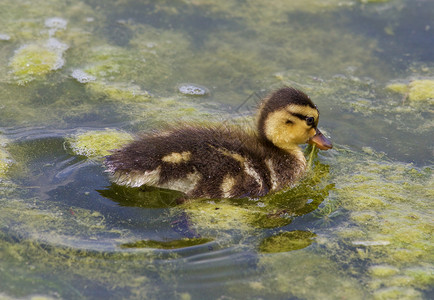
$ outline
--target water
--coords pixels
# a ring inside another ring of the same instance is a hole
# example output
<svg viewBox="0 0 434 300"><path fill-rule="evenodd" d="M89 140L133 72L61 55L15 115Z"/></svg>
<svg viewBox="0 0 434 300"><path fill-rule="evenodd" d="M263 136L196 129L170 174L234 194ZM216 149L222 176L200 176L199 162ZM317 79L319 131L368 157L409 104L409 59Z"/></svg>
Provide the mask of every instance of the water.
<svg viewBox="0 0 434 300"><path fill-rule="evenodd" d="M172 3L164 1L52 1L33 2L5 0L0 5L0 37L0 64L0 175L0 299L31 299L38 296L49 299L261 299L432 299L434 286L432 145L434 72L433 1L355 1L232 1L187 1ZM306 152L313 169L297 187L258 199L223 200L208 199L176 205L177 192L167 190L123 188L110 183L101 158L130 139L132 134L190 121L234 122L248 127L261 96L285 84L299 88L308 93L321 110L320 128L330 136L336 148L326 152ZM207 92L202 95L182 94L178 89L186 83Z"/></svg>

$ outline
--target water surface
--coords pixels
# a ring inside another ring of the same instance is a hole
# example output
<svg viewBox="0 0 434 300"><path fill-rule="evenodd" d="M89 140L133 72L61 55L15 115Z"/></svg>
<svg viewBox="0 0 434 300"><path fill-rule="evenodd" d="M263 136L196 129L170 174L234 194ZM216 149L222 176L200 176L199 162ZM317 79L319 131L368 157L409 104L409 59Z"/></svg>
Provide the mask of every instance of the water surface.
<svg viewBox="0 0 434 300"><path fill-rule="evenodd" d="M0 6L0 162L0 297L8 299L31 299L38 296L49 299L425 299L433 298L433 164L434 22L434 2L426 0L359 1L355 0L251 1L39 1L3 0ZM267 93L286 84L304 90L321 109L320 129L332 138L335 148L324 153L305 148L311 167L308 177L295 187L260 199L206 199L177 206L178 193L167 190L123 188L110 183L102 165L102 157L141 131L148 131L183 122L233 122L250 127L258 101Z"/></svg>

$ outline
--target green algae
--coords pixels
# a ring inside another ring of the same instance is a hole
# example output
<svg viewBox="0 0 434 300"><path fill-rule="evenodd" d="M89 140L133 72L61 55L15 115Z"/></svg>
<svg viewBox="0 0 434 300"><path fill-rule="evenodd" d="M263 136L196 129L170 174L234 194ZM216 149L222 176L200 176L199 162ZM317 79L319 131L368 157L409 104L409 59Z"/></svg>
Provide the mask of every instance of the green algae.
<svg viewBox="0 0 434 300"><path fill-rule="evenodd" d="M10 154L5 148L8 142L9 141L1 136L0 137L0 178L6 178L9 170L10 170L12 163L13 165L13 160Z"/></svg>
<svg viewBox="0 0 434 300"><path fill-rule="evenodd" d="M386 86L386 90L387 89L394 92L402 94L408 94L409 90L409 88L407 84L403 83L391 83Z"/></svg>
<svg viewBox="0 0 434 300"><path fill-rule="evenodd" d="M122 26L136 33L129 42L130 47L128 48L105 44L86 49L86 57L79 62L84 72L94 77L95 81L89 87L92 92L99 93L104 90L110 95L115 94L115 99L120 97L116 95L115 90L125 90L122 86L129 86L131 82L134 82L136 87L132 92L135 96L124 97L124 100L133 99L140 95L147 97L149 94L148 89L152 92L160 92L169 89L175 90L173 79L173 67L177 61L182 59L188 45L187 41L180 32L164 30L158 30L152 27L128 22L121 22ZM141 86L141 92L137 93L137 86Z"/></svg>
<svg viewBox="0 0 434 300"><path fill-rule="evenodd" d="M118 21L121 28L133 33L128 41L130 48L104 44L102 39L97 36L102 33L84 18L78 18L77 14L82 8L84 15L94 13L92 9L79 2L74 8L68 11L68 26L54 33L66 43L75 45L69 50L68 61L85 72L96 78L95 84L110 89L111 85L129 86L131 81L141 87L141 91L160 92L173 91L179 83L178 79L181 75L189 81L211 87L225 87L220 99L240 99L240 93L232 93L229 88L234 82L243 87L244 91L251 92L257 86L256 82L263 80L265 74L280 70L283 61L302 62L311 61L313 66L321 61L324 70L323 53L318 49L307 51L306 41L323 36L323 32L316 32L319 28L293 32L284 34L292 37L290 44L279 47L293 50L282 52L270 45L274 36L280 38L282 32L276 32L276 27L269 24L267 16L280 14L284 21L287 12L302 10L311 13L326 10L335 10L342 6L342 1L330 1L326 3L319 1L312 1L308 4L301 1L285 6L287 10L276 9L283 6L280 2L265 6L261 3L245 5L247 10L257 11L258 7L262 7L262 14L253 13L240 16L237 10L231 10L229 16L240 20L249 26L253 21L257 32L255 44L264 45L260 48L251 45L251 40L239 39L244 35L219 32L208 36L201 49L197 52L190 40L190 36L181 30L156 29L150 25L121 20ZM333 52L342 51L333 56L334 61L327 60L327 65L334 69L350 58L355 63L366 56L345 49L349 45L360 44L358 48L366 52L365 41L347 35L337 34L335 40L337 44ZM209 11L221 12L230 8L231 4L202 3L198 2L186 7L197 7L202 11L202 4ZM93 29L97 35L93 40L92 48L88 46L90 33ZM268 53L266 63L254 63L261 61L263 52ZM49 10L55 15L57 5ZM291 48L298 44L303 51ZM350 51L352 56L343 58L339 53L346 56ZM240 46L243 51L233 51ZM175 14L179 15L183 9L179 9ZM96 91L97 95L101 89L97 87ZM291 30L290 26L285 28L286 31ZM342 41L343 36L348 40ZM40 28L41 32L47 28ZM169 16L174 14L168 12Z"/></svg>
<svg viewBox="0 0 434 300"><path fill-rule="evenodd" d="M398 93L405 95L411 101L419 101L430 100L434 99L434 80L428 79L423 79L419 80L411 80L408 84L402 83L392 83L386 86L387 89L392 91Z"/></svg>
<svg viewBox="0 0 434 300"><path fill-rule="evenodd" d="M64 73L70 57L66 52L67 47L74 54L77 46L83 43L83 39L89 41L91 37L84 27L89 27L85 20L86 15L98 15L95 11L90 14L89 7L80 2L74 3L68 3L64 1L47 1L31 5L22 1L7 1L0 3L1 18L0 25L10 34L11 38L4 46L0 52L0 62L7 67L0 70L0 79L2 92L1 101L6 106L1 111L1 120L9 124L16 122L23 125L31 123L33 125L41 120L47 124L54 122L56 126L70 115L74 115L80 109L80 115L92 109L87 105L71 105L73 101L77 104L77 100L71 101L71 94L80 99L80 93L76 94L72 88L60 95L56 93L65 81ZM45 89L49 89L52 93L50 98L45 95L43 101L46 109L42 110L37 106L32 106L33 98ZM83 30L76 30L79 23ZM81 54L86 53L82 47ZM72 49L71 44L75 45Z"/></svg>
<svg viewBox="0 0 434 300"><path fill-rule="evenodd" d="M423 295L419 292L413 289L398 287L394 287L392 288L387 288L381 289L377 291L373 294L373 298L376 299L380 300L393 299L421 299Z"/></svg>
<svg viewBox="0 0 434 300"><path fill-rule="evenodd" d="M119 243L127 243L131 238L129 231L113 228L109 228L103 215L96 211L91 211L77 207L61 207L48 203L43 203L38 199L16 200L16 186L7 186L1 181L0 192L7 188L10 192L6 198L0 197L0 207L4 213L0 217L1 224L10 234L0 233L0 258L2 262L0 269L0 278L3 283L8 282L6 286L2 285L2 291L20 298L32 294L60 294L64 297L77 298L88 298L94 292L83 289L78 290L73 286L79 286L82 277L109 291L111 295L128 295L132 298L143 298L154 297L159 291L152 279L151 273L170 277L170 273L155 268L153 262L161 256L157 253L143 252L139 254L118 252L101 251L96 248L87 249L88 245L96 242L107 249L107 242L113 249L117 249ZM147 275L142 274L136 275L146 269ZM113 271L118 275L113 277Z"/></svg>
<svg viewBox="0 0 434 300"><path fill-rule="evenodd" d="M3 282L8 282L8 286L2 289L7 293L12 293L15 297L25 296L29 293L48 294L61 294L69 298L85 298L89 297L88 289L77 289L73 287L81 284L75 278L80 277L87 278L99 286L106 286L112 296L128 296L132 298L153 298L160 292L151 278L144 276L138 276L134 274L139 269L133 265L140 261L140 268L144 268L155 275L158 271L152 268L153 256L143 254L139 256L135 255L106 255L82 252L78 253L72 249L48 248L45 245L24 241L19 245L12 243L2 242L2 248L8 249L2 252L2 258L14 262L3 264L1 277ZM38 279L24 275L29 271L19 266L19 261L27 261L31 273L39 272ZM106 276L115 271L118 276ZM96 268L100 272L93 272ZM159 272L162 276L164 272Z"/></svg>
<svg viewBox="0 0 434 300"><path fill-rule="evenodd" d="M42 75L47 73L51 71L59 69L63 64L63 60L62 56L45 46L40 46L36 44L31 44L19 48L12 59L10 65L12 67L14 74L20 78L20 80L29 81L25 76L28 75L30 76L35 75Z"/></svg>
<svg viewBox="0 0 434 300"><path fill-rule="evenodd" d="M407 285L409 285L417 287L421 287L432 286L434 283L434 270L433 266L425 266L421 267L414 267L408 268L404 270L405 276L409 278Z"/></svg>
<svg viewBox="0 0 434 300"><path fill-rule="evenodd" d="M418 114L425 112L430 113L426 106L414 105L414 103L406 103L401 95L395 93L409 94L410 88L407 84L399 82L393 82L384 87L376 84L372 78L355 76L352 72L348 72L327 77L313 76L302 72L298 73L291 71L283 71L273 75L275 77L270 79L270 83L277 87L283 84L297 87L305 91L314 99L320 99L326 102L326 99L333 99L333 105L339 105L344 107L354 113L362 115L364 117L373 117L380 114L390 114L397 117L395 121L401 126L397 128L402 129L401 123L406 123L407 130L411 131L415 133L419 133L421 128L417 126L418 124L417 120ZM429 94L426 90L420 89L425 92L425 99L429 99ZM377 122L377 127L384 125ZM426 123L425 118L419 121ZM388 91L394 92L392 97Z"/></svg>
<svg viewBox="0 0 434 300"><path fill-rule="evenodd" d="M348 215L347 222L335 224L327 221L327 227L317 226L309 232L303 232L302 238L298 241L295 233L285 232L263 239L259 245L259 249L270 254L261 258L260 263L268 277L261 277L261 284L251 280L251 288L264 297L272 297L282 292L306 299L315 299L319 297L335 298L345 291L354 297L363 299L368 295L376 299L414 299L423 298L422 293L432 288L432 276L433 246L431 236L434 229L428 213L432 210L433 187L432 172L431 168L416 169L413 165L387 161L378 157L377 152L370 150L370 154L349 152L341 148L339 157L334 156L330 175L322 178L324 186L330 180L336 183L329 198L313 214L326 221L328 215L319 212L330 206L330 214L338 212L342 216ZM322 280L322 272L333 275L335 279L330 281ZM363 288L355 281L349 280L353 276L359 278L367 288ZM329 287L332 282L340 282L345 287ZM291 251L286 260L277 253ZM294 267L295 261L303 260L303 267ZM317 275L306 284L306 278L311 278L311 272ZM309 265L312 260L321 260L313 266ZM297 252L302 258L294 258L292 253ZM338 262L331 262L339 256ZM315 236L315 243L310 239ZM295 284L301 281L305 284ZM351 266L349 270L344 266ZM315 271L317 267L323 269ZM297 270L294 274L291 270Z"/></svg>
<svg viewBox="0 0 434 300"><path fill-rule="evenodd" d="M305 248L312 244L312 243L316 235L315 233L297 230L295 231L284 232L263 240L259 246L259 251L263 253L272 253L285 252L297 250Z"/></svg>
<svg viewBox="0 0 434 300"><path fill-rule="evenodd" d="M399 270L398 268L385 265L377 265L369 267L369 271L373 277L388 277L396 274L400 271Z"/></svg>
<svg viewBox="0 0 434 300"><path fill-rule="evenodd" d="M100 10L79 2L72 4L61 2L57 4L49 3L38 8L30 7L33 19L25 20L24 10L14 9L11 15L5 15L5 28L20 31L13 26L13 21L31 22L32 34L43 39L52 35L70 47L66 59L66 65L81 70L96 79L86 85L87 95L81 95L79 87L69 91L74 99L86 98L90 100L75 106L70 110L63 109L62 105L70 106L69 99L57 98L57 105L49 107L58 113L40 116L37 110L29 111L26 120L31 114L34 119L42 118L55 122L59 121L58 116L69 116L74 118L92 111L98 111L102 98L122 101L116 109L120 115L132 111L125 106L125 102L147 102L150 95L165 96L173 94L180 83L179 78L185 81L203 85L210 89L217 90L216 97L227 103L242 100L245 96L258 88L258 82L263 82L268 74L281 71L281 66L290 62L294 69L305 70L307 61L311 66L320 65L324 71L345 69L348 65L378 66L377 75L382 72L381 62L372 63L373 56L366 55L366 39L337 32L335 37L329 36L336 30L320 29L322 25L300 31L287 26L276 28L275 24L270 24L268 17L272 15L274 20L280 19L285 23L290 12L302 11L310 14L335 11L343 7L342 1L312 1L308 3L297 1L288 6L279 1L270 5L265 5L260 2L241 4L249 13L240 15L243 10L233 10L230 2L219 3L199 1L182 6L175 5L172 10L162 10L161 5L143 4L153 8L148 12L151 16L161 14L168 18L197 10L202 11L213 12L218 16L229 13L223 20L228 21L232 19L241 26L235 26L236 32L218 31L206 36L200 48L196 47L187 28L167 29L120 18L116 23L122 32L128 32L128 47L107 43L103 34L107 34L107 28L98 24L108 22ZM335 54L324 63L323 57L328 50L309 46L307 41L316 40L324 36L327 31L328 40L333 40ZM238 33L245 26L254 26L256 33L253 39ZM106 9L112 8L121 11L126 8L128 3L107 3ZM67 26L53 27L49 21L60 15ZM18 31L16 36L22 41L18 46L29 44L28 35ZM273 46L276 39L281 40L281 36L291 36L286 44L279 47ZM23 103L27 102L26 96L18 91L14 98ZM56 80L62 82L68 80L68 76L57 76ZM128 114L134 123L142 116ZM70 71L63 67L59 72L64 75ZM352 5L355 1L349 1L345 4ZM94 16L92 21L88 16Z"/></svg>
<svg viewBox="0 0 434 300"><path fill-rule="evenodd" d="M113 84L109 84L101 82L90 82L87 86L93 93L98 95L100 94L106 97L111 100L126 101L133 101L133 102L137 101L141 102L142 101L148 101L151 96L149 92L142 90L139 86L135 85Z"/></svg>
<svg viewBox="0 0 434 300"><path fill-rule="evenodd" d="M412 101L417 101L430 99L434 99L434 80L415 80L409 83L409 99Z"/></svg>
<svg viewBox="0 0 434 300"><path fill-rule="evenodd" d="M247 207L238 205L226 200L217 201L204 199L206 200L192 201L182 205L182 211L187 212L191 221L193 227L202 234L211 235L209 234L221 231L239 230L245 232L253 229L251 225L257 217L263 213L260 207L254 206Z"/></svg>
<svg viewBox="0 0 434 300"><path fill-rule="evenodd" d="M42 76L54 71L61 69L65 63L64 54L69 45L62 40L68 21L59 17L46 17L50 12L56 15L60 14L58 8L65 5L65 3L52 3L52 1L46 1L43 5L27 6L23 3L15 1L2 1L2 11L9 12L2 17L2 28L6 28L9 32L13 32L13 38L7 49L18 46L14 53L10 55L9 64L12 77L5 73L0 76L0 81L11 81L23 85L35 79L43 79ZM26 13L29 14L30 18L26 18Z"/></svg>
<svg viewBox="0 0 434 300"><path fill-rule="evenodd" d="M127 133L114 130L106 130L102 131L89 131L84 133L78 134L75 136L67 139L67 141L72 150L75 155L80 155L85 156L89 158L100 158L109 155L111 150L117 149L133 140L133 137Z"/></svg>
<svg viewBox="0 0 434 300"><path fill-rule="evenodd" d="M108 1L102 6L93 2L47 1L34 5L28 2L5 0L0 5L0 28L11 38L1 41L0 62L7 67L0 70L0 119L3 126L28 126L53 124L57 127L70 128L103 115L118 116L137 130L150 130L167 124L201 119L210 120L234 118L212 102L218 101L235 106L253 92L263 87L268 90L285 84L303 88L321 108L321 123L338 142L335 150L320 157L323 162L313 173L322 175L295 187L258 200L205 200L173 208L176 195L145 191L112 188L110 198L123 207L136 207L138 211L167 208L174 214L187 213L194 229L228 248L240 244L256 255L262 244L273 250L259 254L255 266L264 271L260 276L230 285L228 293L216 297L247 296L269 298L295 297L304 299L327 298L348 298L407 299L424 298L432 289L432 203L432 166L421 167L389 160L374 141L387 136L387 144L404 149L401 138L417 135L422 137L412 142L422 151L412 151L403 161L416 159L424 166L431 158L423 143L434 127L425 103L432 98L431 82L408 80L393 86L387 84L391 70L397 70L375 55L384 50L378 40L357 34L336 23L324 24L340 15L359 9L358 1L318 0L266 3L262 1L185 1L169 5L162 0L145 6L153 9L146 17L146 25L139 18L124 20L129 4L138 5L137 1ZM127 222L109 227L109 214L94 206L94 210L84 209L66 203L66 207L49 206L47 199L29 198L17 192L23 186L7 186L3 180L0 187L2 214L0 282L7 282L4 293L12 298L49 294L56 298L90 298L100 291L116 298L160 298L164 289L180 289L182 282L173 270L184 270L187 264L161 267L158 262L168 258L148 249L120 248L123 244L143 240L143 236L125 229ZM27 67L17 49L50 50L44 44L52 36L70 48L56 57L66 60L64 66L55 70L35 61ZM79 134L67 140L84 139L74 154L95 158L108 154L107 150L121 146L122 137ZM177 86L184 81L206 86L212 92L208 99L188 99L177 95ZM308 247L294 251L291 237L292 225L316 235L314 244L307 238L299 243ZM411 67L392 78L423 78L430 75L432 68ZM170 23L172 18L196 20L194 15L201 15L211 28L205 29ZM10 152L23 165L32 164L31 160L16 156L13 145L4 152L0 147L0 177L3 156L8 161ZM78 69L95 78L87 83L71 78L71 70ZM361 141L360 152L348 151L338 146L346 143L354 150L353 139L364 135L370 138ZM81 289L84 280L96 286L94 292ZM196 298L192 290L173 297ZM66 21L68 25L52 25L56 16ZM45 155L33 149L23 156ZM282 234L269 233L276 227ZM401 1L389 1L389 7ZM88 203L97 202L89 196Z"/></svg>
<svg viewBox="0 0 434 300"><path fill-rule="evenodd" d="M262 279L262 284L266 287L262 293L266 296L273 298L273 295L285 294L288 297L295 297L305 299L334 299L339 298L366 299L366 294L361 288L355 280L345 274L336 263L324 257L308 251L294 251L287 253L280 253L261 255L259 265L262 268L265 275Z"/></svg>
<svg viewBox="0 0 434 300"><path fill-rule="evenodd" d="M433 245L429 238L434 228L429 220L425 216L431 205L430 200L433 196L433 189L432 173L430 169L416 170L413 166L399 163L381 161L369 156L362 159L358 158L357 164L350 162L353 156L347 154L338 158L343 164L336 165L336 168L341 168L345 165L352 165L354 175L364 179L353 181L351 176L351 183L342 176L336 176L336 192L339 196L342 207L351 211L350 218L353 226L339 229L337 233L347 243L356 247L359 258L373 264L369 267L374 297L396 297L393 295L420 295L416 290L409 288L402 290L396 286L395 278L407 275L405 267L411 265L419 265L423 272L429 272L427 268L432 260ZM417 287L423 289L431 289L431 283L422 284ZM378 277L382 278L379 286L374 284ZM369 190L369 197L365 194ZM384 290L380 287L389 287Z"/></svg>
<svg viewBox="0 0 434 300"><path fill-rule="evenodd" d="M20 83L25 83L32 80L33 76L43 75L51 71L60 69L64 65L64 60L62 56L64 51L68 49L67 45L54 38L50 38L43 43L37 43L25 45L16 50L14 55L11 60L10 65L14 74Z"/></svg>

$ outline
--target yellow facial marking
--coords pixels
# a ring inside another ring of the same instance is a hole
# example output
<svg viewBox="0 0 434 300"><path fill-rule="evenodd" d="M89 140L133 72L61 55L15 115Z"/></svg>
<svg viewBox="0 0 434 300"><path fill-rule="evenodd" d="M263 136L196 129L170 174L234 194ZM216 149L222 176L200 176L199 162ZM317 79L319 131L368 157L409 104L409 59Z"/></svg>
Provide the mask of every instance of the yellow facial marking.
<svg viewBox="0 0 434 300"><path fill-rule="evenodd" d="M300 119L297 115L309 117L313 117L316 123L319 116L317 110L308 106L292 105L288 105L286 108L269 113L265 122L265 133L268 139L279 148L290 151L298 148L298 144L306 143L309 139L315 135L316 131L315 129L308 125L304 119Z"/></svg>
<svg viewBox="0 0 434 300"><path fill-rule="evenodd" d="M222 183L220 187L223 194L223 197L227 198L231 197L231 191L233 187L234 187L236 183L236 179L230 175L228 174L224 176Z"/></svg>
<svg viewBox="0 0 434 300"><path fill-rule="evenodd" d="M161 160L165 162L176 164L189 161L191 156L191 152L187 151L185 151L180 153L176 152L173 152L163 157Z"/></svg>

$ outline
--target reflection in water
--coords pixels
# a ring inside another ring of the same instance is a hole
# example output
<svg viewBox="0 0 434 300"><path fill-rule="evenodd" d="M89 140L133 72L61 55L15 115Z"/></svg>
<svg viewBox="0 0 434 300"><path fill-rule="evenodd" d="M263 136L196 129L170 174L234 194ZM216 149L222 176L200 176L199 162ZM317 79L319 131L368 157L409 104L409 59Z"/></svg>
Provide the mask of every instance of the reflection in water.
<svg viewBox="0 0 434 300"><path fill-rule="evenodd" d="M107 189L97 190L100 195L118 203L122 206L148 208L165 208L172 207L177 205L177 199L183 196L182 192L166 189L162 189L149 186L144 186L136 188L131 188L115 184L111 184Z"/></svg>
<svg viewBox="0 0 434 300"><path fill-rule="evenodd" d="M212 239L206 238L184 238L184 239L168 241L143 240L135 242L122 244L120 248L149 248L162 249L171 250L195 246L204 244L212 241Z"/></svg>

